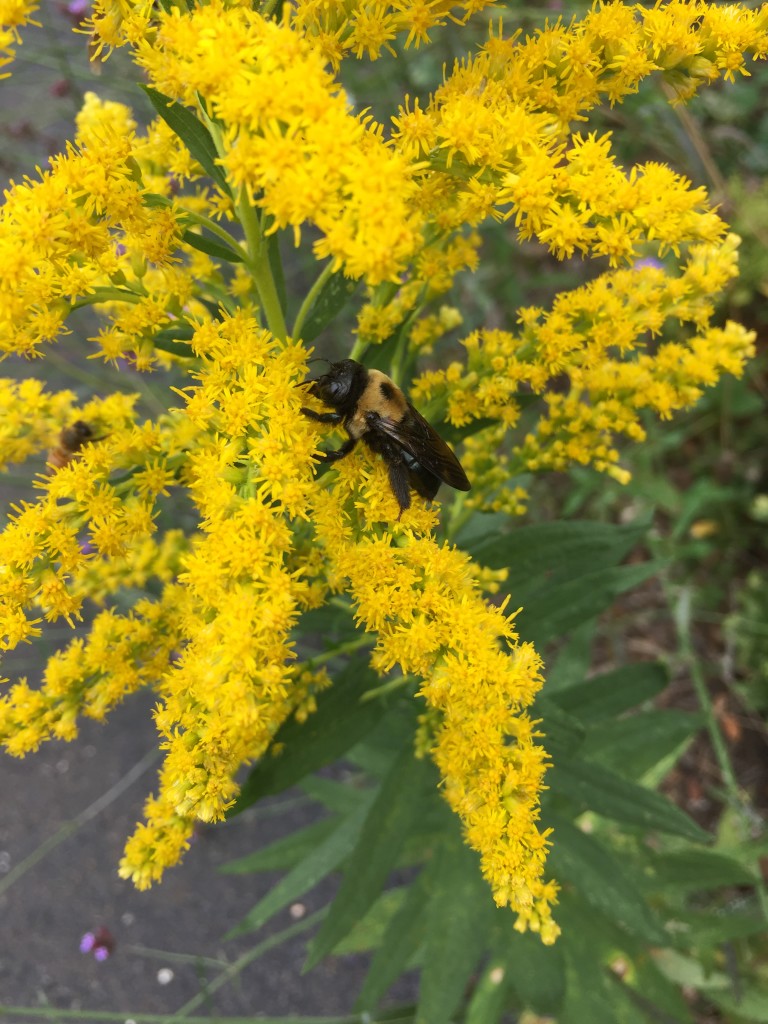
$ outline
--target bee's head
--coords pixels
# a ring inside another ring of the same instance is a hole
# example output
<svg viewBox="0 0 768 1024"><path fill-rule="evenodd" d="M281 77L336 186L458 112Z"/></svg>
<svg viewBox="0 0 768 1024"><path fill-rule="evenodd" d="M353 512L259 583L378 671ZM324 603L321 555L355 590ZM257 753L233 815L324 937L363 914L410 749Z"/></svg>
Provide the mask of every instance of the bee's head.
<svg viewBox="0 0 768 1024"><path fill-rule="evenodd" d="M337 407L341 406L348 400L353 389L353 385L360 375L365 373L364 368L354 360L346 359L330 364L329 371L311 383L311 392L327 405Z"/></svg>

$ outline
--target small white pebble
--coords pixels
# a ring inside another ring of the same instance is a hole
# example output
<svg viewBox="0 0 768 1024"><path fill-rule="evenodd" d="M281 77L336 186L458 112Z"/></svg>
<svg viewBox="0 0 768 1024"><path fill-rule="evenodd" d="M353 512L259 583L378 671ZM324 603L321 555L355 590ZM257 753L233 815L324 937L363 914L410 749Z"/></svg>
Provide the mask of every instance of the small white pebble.
<svg viewBox="0 0 768 1024"><path fill-rule="evenodd" d="M172 969L165 967L167 968L161 968L157 973L157 980L160 985L167 985L174 979L174 973Z"/></svg>
<svg viewBox="0 0 768 1024"><path fill-rule="evenodd" d="M135 921L135 915L130 912L126 912L122 914L120 919L122 924L125 926L131 926Z"/></svg>
<svg viewBox="0 0 768 1024"><path fill-rule="evenodd" d="M504 967L499 966L492 969L489 974L489 979L493 985L500 985L505 975Z"/></svg>
<svg viewBox="0 0 768 1024"><path fill-rule="evenodd" d="M306 913L306 906L301 903L293 903L289 909L289 914L293 919L298 920L304 917Z"/></svg>

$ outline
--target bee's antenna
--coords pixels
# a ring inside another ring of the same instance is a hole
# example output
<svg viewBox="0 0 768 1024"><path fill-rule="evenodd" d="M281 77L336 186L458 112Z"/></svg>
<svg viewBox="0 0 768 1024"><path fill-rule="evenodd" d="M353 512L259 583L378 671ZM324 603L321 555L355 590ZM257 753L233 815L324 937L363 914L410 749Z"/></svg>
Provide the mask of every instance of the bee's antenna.
<svg viewBox="0 0 768 1024"><path fill-rule="evenodd" d="M331 362L323 357L313 357L308 360L307 359L307 363L311 363L317 361L321 361L325 362L329 365L331 365Z"/></svg>

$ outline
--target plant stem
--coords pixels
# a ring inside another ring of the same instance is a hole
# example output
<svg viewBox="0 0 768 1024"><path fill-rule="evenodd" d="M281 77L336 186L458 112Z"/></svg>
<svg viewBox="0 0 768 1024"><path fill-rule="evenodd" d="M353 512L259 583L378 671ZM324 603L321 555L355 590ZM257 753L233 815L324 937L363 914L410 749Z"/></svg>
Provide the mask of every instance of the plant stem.
<svg viewBox="0 0 768 1024"><path fill-rule="evenodd" d="M312 670L318 666L326 663L336 657L345 654L352 653L364 647L372 645L373 639L371 636L364 634L364 635L341 644L328 651L308 659L305 664L307 669Z"/></svg>
<svg viewBox="0 0 768 1024"><path fill-rule="evenodd" d="M205 990L191 999L176 1011L176 1016L180 1018L186 1017L201 1005L217 990L241 973L245 967L265 953L296 935L306 931L324 918L327 914L329 908L325 907L319 911L299 922L288 927L258 944L246 952L230 965L216 978L208 984Z"/></svg>
<svg viewBox="0 0 768 1024"><path fill-rule="evenodd" d="M138 762L114 785L73 819L65 823L53 834L21 861L0 882L0 896L29 870L42 860L54 849L82 826L97 816L137 780L158 758L158 751L153 749Z"/></svg>
<svg viewBox="0 0 768 1024"><path fill-rule="evenodd" d="M245 235L248 252L247 265L253 277L267 324L273 335L281 340L285 340L287 336L287 329L276 287L269 263L266 245L255 211L243 187L237 202L237 209Z"/></svg>
<svg viewBox="0 0 768 1024"><path fill-rule="evenodd" d="M96 288L89 294L71 304L70 311L99 303L111 301L116 301L133 303L137 304L146 298L146 294L139 293L126 289L122 289L117 287L109 288Z"/></svg>
<svg viewBox="0 0 768 1024"><path fill-rule="evenodd" d="M691 618L691 594L689 588L684 587L673 607L673 616L676 626L681 659L689 671L694 690L705 718L706 726L726 791L729 804L752 824L755 816L734 771L728 751L717 720L701 664L692 644L690 628ZM759 905L764 918L768 923L768 888L762 879L759 863L755 867L756 880L755 885Z"/></svg>

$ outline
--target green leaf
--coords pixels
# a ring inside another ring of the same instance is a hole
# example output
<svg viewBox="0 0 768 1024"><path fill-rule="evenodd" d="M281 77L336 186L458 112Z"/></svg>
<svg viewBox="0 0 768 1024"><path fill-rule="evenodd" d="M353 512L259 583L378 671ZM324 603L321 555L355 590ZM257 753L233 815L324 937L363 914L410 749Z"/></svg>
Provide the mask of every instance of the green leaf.
<svg viewBox="0 0 768 1024"><path fill-rule="evenodd" d="M356 810L336 824L334 831L297 864L252 908L241 922L227 933L226 939L260 928L278 911L303 895L344 862L357 841L373 801L374 793L361 794L359 805Z"/></svg>
<svg viewBox="0 0 768 1024"><path fill-rule="evenodd" d="M312 851L338 827L337 819L327 818L296 831L264 848L229 862L219 867L218 871L223 874L241 874L265 871L279 871L291 867Z"/></svg>
<svg viewBox="0 0 768 1024"><path fill-rule="evenodd" d="M369 971L356 1004L356 1010L372 1012L391 986L408 967L421 943L425 932L425 909L431 892L434 861L424 869L410 886L403 902L385 930L380 947L374 954Z"/></svg>
<svg viewBox="0 0 768 1024"><path fill-rule="evenodd" d="M656 696L664 690L668 681L668 674L664 665L659 662L642 662L628 665L622 668L591 678L556 692L551 698L559 707L583 720L587 724L613 718Z"/></svg>
<svg viewBox="0 0 768 1024"><path fill-rule="evenodd" d="M560 645L553 661L548 662L546 676L546 688L547 696L559 704L559 693L581 683L588 675L593 659L593 647L597 620L588 620L570 632Z"/></svg>
<svg viewBox="0 0 768 1024"><path fill-rule="evenodd" d="M298 785L307 795L335 814L347 814L354 810L359 801L359 787L353 783L338 781L317 775L308 775Z"/></svg>
<svg viewBox="0 0 768 1024"><path fill-rule="evenodd" d="M426 915L425 947L416 1024L432 1024L449 1020L459 1004L471 975L483 954L495 910L488 889L481 876L477 855L457 839L442 843L437 854L432 892Z"/></svg>
<svg viewBox="0 0 768 1024"><path fill-rule="evenodd" d="M649 1015L650 1020L659 1019L664 1020L664 1015L671 1015L672 1020L685 1024L692 1020L689 1007L678 986L669 981L645 952L634 958L634 985L630 987L614 975L613 980L637 995L642 1003L652 1011Z"/></svg>
<svg viewBox="0 0 768 1024"><path fill-rule="evenodd" d="M615 949L615 937L610 935L612 928L599 916L591 912L579 895L562 892L557 915L564 932L558 941L565 958L566 987L563 1007L557 1016L558 1024L648 1024L648 1022L616 987L605 963ZM611 937L614 944L609 950Z"/></svg>
<svg viewBox="0 0 768 1024"><path fill-rule="evenodd" d="M670 709L653 709L627 718L605 723L588 732L582 750L585 758L605 765L625 777L639 779L671 753L677 753L685 746L704 723L701 715Z"/></svg>
<svg viewBox="0 0 768 1024"><path fill-rule="evenodd" d="M214 181L226 194L231 195L222 166L216 163L218 155L214 141L209 131L190 110L149 86L141 85L159 116L164 120L185 145L193 157Z"/></svg>
<svg viewBox="0 0 768 1024"><path fill-rule="evenodd" d="M728 1014L731 1021L748 1022L752 1024L768 1024L768 997L765 990L751 989L738 996L729 992L710 991L707 996L717 1006Z"/></svg>
<svg viewBox="0 0 768 1024"><path fill-rule="evenodd" d="M526 599L512 590L516 600L520 600L523 605L523 612L518 616L517 621L521 635L539 648L598 615L611 606L619 595L643 582L660 570L661 562L647 562L641 564L622 566L598 570L547 588Z"/></svg>
<svg viewBox="0 0 768 1024"><path fill-rule="evenodd" d="M277 793L299 782L304 776L339 758L373 728L385 712L379 702L372 701L361 703L359 699L373 673L362 661L356 660L340 675L331 688L318 694L317 709L303 725L290 718L278 731L272 743L286 745L279 756L266 756L254 767L243 784L240 794L228 817L238 813L265 796Z"/></svg>
<svg viewBox="0 0 768 1024"><path fill-rule="evenodd" d="M396 888L385 889L374 902L361 920L356 923L346 937L339 942L335 949L335 954L340 956L358 953L367 953L380 947L384 934L406 899L407 887L400 886Z"/></svg>
<svg viewBox="0 0 768 1024"><path fill-rule="evenodd" d="M700 950L719 947L723 944L756 935L764 934L766 929L765 917L758 910L731 910L714 907L712 910L697 912L692 911L678 912L674 915L675 928L671 935L673 943L678 949L689 952L693 949Z"/></svg>
<svg viewBox="0 0 768 1024"><path fill-rule="evenodd" d="M423 811L424 803L436 785L435 769L428 761L415 758L409 745L396 758L389 773L384 779L366 818L359 841L348 860L343 881L327 917L311 944L305 970L309 969L334 948L363 916L380 893L397 857L406 836L415 825Z"/></svg>
<svg viewBox="0 0 768 1024"><path fill-rule="evenodd" d="M187 230L181 236L183 241L199 251L218 259L233 263L244 262L243 255L237 252L222 242L203 234Z"/></svg>
<svg viewBox="0 0 768 1024"><path fill-rule="evenodd" d="M572 521L538 524L517 528L500 536L498 530L488 530L466 546L474 559L491 568L508 568L509 575L506 585L511 593L530 595L541 589L591 574L598 570L618 565L644 534L646 526L621 527L590 521Z"/></svg>
<svg viewBox="0 0 768 1024"><path fill-rule="evenodd" d="M300 332L302 341L306 344L314 340L350 300L359 285L359 281L345 277L343 271L339 270L334 273L326 280L316 297L305 319Z"/></svg>
<svg viewBox="0 0 768 1024"><path fill-rule="evenodd" d="M557 1016L565 993L565 965L562 940L551 946L545 946L537 935L530 932L523 934L514 931L512 919L503 931L503 943L497 952L503 956L507 966L509 981L523 1007L545 1016Z"/></svg>
<svg viewBox="0 0 768 1024"><path fill-rule="evenodd" d="M683 812L662 795L623 778L604 767L580 760L560 757L547 776L547 785L553 794L566 797L576 803L577 813L587 808L605 817L644 829L655 830L701 842L709 841L711 837Z"/></svg>
<svg viewBox="0 0 768 1024"><path fill-rule="evenodd" d="M173 201L169 198L159 194L143 192L142 195L142 201L148 208L170 207L173 205Z"/></svg>
<svg viewBox="0 0 768 1024"><path fill-rule="evenodd" d="M194 358L195 356L190 343L195 331L195 327L187 322L177 322L161 330L152 338L155 348L185 358Z"/></svg>
<svg viewBox="0 0 768 1024"><path fill-rule="evenodd" d="M629 876L618 859L593 837L586 834L565 819L549 812L545 823L555 828L548 860L548 869L560 883L572 885L582 899L626 931L653 943L662 944L666 941L665 933L652 915L639 892L639 882Z"/></svg>
<svg viewBox="0 0 768 1024"><path fill-rule="evenodd" d="M492 960L485 969L473 992L465 1017L465 1024L497 1024L500 1020L505 1008L509 987L508 969L500 962Z"/></svg>
<svg viewBox="0 0 768 1024"><path fill-rule="evenodd" d="M691 892L729 886L754 885L757 880L754 874L736 859L713 850L699 849L693 849L673 853L657 854L649 859L647 872L649 883L655 887L661 886L687 892Z"/></svg>
<svg viewBox="0 0 768 1024"><path fill-rule="evenodd" d="M536 700L532 710L532 717L537 718L541 717L542 721L539 727L544 734L543 744L549 753L555 760L575 753L582 744L585 736L585 729L580 721L563 710L554 702L544 697L539 696Z"/></svg>

